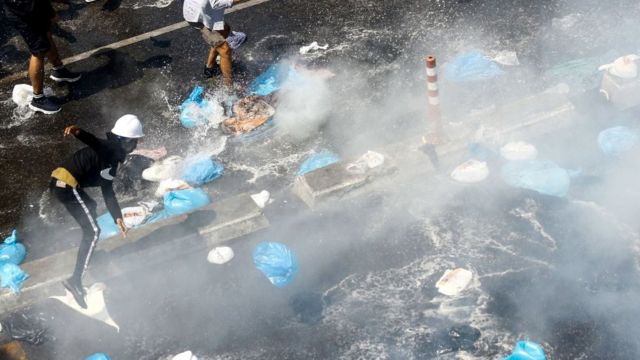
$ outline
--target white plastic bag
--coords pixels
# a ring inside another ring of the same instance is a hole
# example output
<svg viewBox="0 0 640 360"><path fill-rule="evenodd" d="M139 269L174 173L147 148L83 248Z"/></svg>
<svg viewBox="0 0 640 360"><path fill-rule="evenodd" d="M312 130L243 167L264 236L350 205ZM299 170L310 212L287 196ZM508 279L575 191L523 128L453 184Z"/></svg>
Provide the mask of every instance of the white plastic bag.
<svg viewBox="0 0 640 360"><path fill-rule="evenodd" d="M253 201L254 201L259 208L264 208L270 197L270 193L268 191L264 190L259 193L250 195Z"/></svg>
<svg viewBox="0 0 640 360"><path fill-rule="evenodd" d="M179 174L183 163L183 158L179 156L169 156L167 158L155 163L150 167L146 169L142 172L142 178L149 181L159 182L160 181L172 178Z"/></svg>
<svg viewBox="0 0 640 360"><path fill-rule="evenodd" d="M105 284L101 283L96 283L87 289L85 298L87 306L87 309L81 308L74 299L72 294L67 290L65 288L66 296L51 296L50 298L58 300L67 306L83 315L105 323L110 326L114 327L119 332L120 328L111 317L106 307L103 293L106 288Z"/></svg>
<svg viewBox="0 0 640 360"><path fill-rule="evenodd" d="M209 263L218 264L223 264L228 262L233 259L234 255L233 251L230 247L226 247L217 247L213 249L208 253L207 260Z"/></svg>
<svg viewBox="0 0 640 360"><path fill-rule="evenodd" d="M500 149L500 153L503 158L513 161L518 160L531 160L536 158L538 153L536 148L534 145L521 141L516 142L510 142L506 144Z"/></svg>
<svg viewBox="0 0 640 360"><path fill-rule="evenodd" d="M479 182L487 178L489 174L489 170L486 162L471 159L463 163L454 169L451 174L451 178L456 181L463 183L474 183Z"/></svg>
<svg viewBox="0 0 640 360"><path fill-rule="evenodd" d="M349 172L353 173L360 174L364 173L371 169L378 167L384 164L385 158L382 154L372 151L367 151L367 153L363 154L359 159L352 163L348 164L346 168Z"/></svg>
<svg viewBox="0 0 640 360"><path fill-rule="evenodd" d="M502 65L509 66L516 66L520 65L517 55L518 54L514 51L505 50L497 52L493 58L494 61Z"/></svg>
<svg viewBox="0 0 640 360"><path fill-rule="evenodd" d="M454 296L458 294L466 288L472 280L473 276L472 272L468 270L460 268L452 270L446 270L442 277L438 281L436 284L436 287L440 293L450 296Z"/></svg>
<svg viewBox="0 0 640 360"><path fill-rule="evenodd" d="M198 360L196 356L191 353L193 352L189 351L185 351L185 352L173 356L171 360Z"/></svg>

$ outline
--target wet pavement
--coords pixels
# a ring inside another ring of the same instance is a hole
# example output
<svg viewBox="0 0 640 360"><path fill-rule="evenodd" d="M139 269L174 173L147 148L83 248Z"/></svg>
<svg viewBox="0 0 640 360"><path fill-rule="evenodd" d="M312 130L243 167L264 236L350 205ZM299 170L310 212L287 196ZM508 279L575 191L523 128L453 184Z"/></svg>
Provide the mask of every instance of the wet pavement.
<svg viewBox="0 0 640 360"><path fill-rule="evenodd" d="M62 128L73 123L102 135L119 116L131 112L141 116L147 134L140 147L166 146L170 154L188 155L203 151L218 153L226 169L225 176L208 187L215 199L244 191L270 190L278 196L268 210L272 228L233 243L237 256L230 264L218 268L206 263L204 253L108 283L107 301L111 313L123 330L119 333L70 311L49 299L26 312L43 316L49 340L38 346L26 346L31 358L80 358L101 350L118 359L155 359L190 348L206 359L364 359L492 358L507 354L517 338L540 341L553 359L627 359L638 350L637 309L625 299L638 298L636 254L627 250L636 244L637 203L635 157L607 166L595 150L594 132L620 117L605 106L593 108L580 90L573 94L585 121L585 131L537 140L544 156L591 173L598 181L579 184L568 200L556 200L507 189L495 182L477 188L452 186L445 175L428 182L405 173L403 182L345 203L301 215L301 204L285 194L302 159L313 150L328 147L347 157L424 131L424 54L435 53L444 61L462 50L517 50L522 65L491 86L442 84L444 114L458 113L535 92L555 83L540 76L546 68L568 60L599 55L607 51L634 52L640 44L627 34L637 32L638 5L630 1L601 2L515 1L400 2L272 1L228 15L231 26L248 34L249 40L235 55L235 76L244 86L271 63L291 57L312 41L329 44L329 50L304 57L310 67L327 67L338 75L323 90L332 94L312 109L329 108L305 136L269 131L249 139L226 138L217 129L185 130L178 121L179 106L200 78L206 50L196 30L185 28L122 48L104 51L71 66L85 75L79 83L59 86L48 82L65 107L54 116L16 114L10 98L13 83L0 86L0 157L5 174L0 192L0 229L4 235L17 226L32 260L75 245L80 232L67 215L47 198L46 187L50 171L80 144L62 138ZM60 29L55 32L63 58L180 21L180 2L106 1L60 5ZM299 278L287 289L274 289L252 265L251 248L261 240L283 241L293 247L303 264ZM448 299L436 294L432 285L446 268L465 265L478 274L477 281L462 298ZM3 21L0 42L1 76L21 70L27 56L20 40L9 36ZM481 335L462 346L449 343L440 334L462 324L478 330ZM206 82L208 92L218 96L217 82ZM608 32L593 32L594 25L607 23ZM166 236L183 236L190 231L178 228ZM124 205L136 199L120 193Z"/></svg>

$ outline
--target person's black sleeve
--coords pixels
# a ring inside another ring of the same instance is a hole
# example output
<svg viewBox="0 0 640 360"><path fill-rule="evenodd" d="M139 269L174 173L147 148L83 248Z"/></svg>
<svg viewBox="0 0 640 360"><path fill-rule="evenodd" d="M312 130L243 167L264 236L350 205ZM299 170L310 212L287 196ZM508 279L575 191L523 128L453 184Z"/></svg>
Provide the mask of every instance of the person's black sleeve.
<svg viewBox="0 0 640 360"><path fill-rule="evenodd" d="M114 221L119 218L123 218L122 213L113 188L113 181L102 178L101 181L101 188L103 196L106 206ZM117 168L117 163L111 167L110 173L111 177L115 176Z"/></svg>
<svg viewBox="0 0 640 360"><path fill-rule="evenodd" d="M84 143L92 149L98 153L102 153L106 150L105 146L102 141L90 133L79 128L76 134L75 133L76 138Z"/></svg>

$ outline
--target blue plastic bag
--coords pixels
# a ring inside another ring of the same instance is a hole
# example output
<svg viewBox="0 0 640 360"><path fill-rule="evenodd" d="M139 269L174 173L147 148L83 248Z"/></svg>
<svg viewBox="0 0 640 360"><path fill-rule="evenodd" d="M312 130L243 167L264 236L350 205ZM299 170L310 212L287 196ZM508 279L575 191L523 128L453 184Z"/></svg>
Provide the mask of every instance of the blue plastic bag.
<svg viewBox="0 0 640 360"><path fill-rule="evenodd" d="M100 240L106 239L119 234L119 229L115 222L110 213L107 212L97 218L97 224L100 229L99 241Z"/></svg>
<svg viewBox="0 0 640 360"><path fill-rule="evenodd" d="M18 265L23 261L26 255L26 250L23 244L17 242L16 230L13 230L11 235L4 240L4 243L0 245L0 263L12 263Z"/></svg>
<svg viewBox="0 0 640 360"><path fill-rule="evenodd" d="M597 139L599 147L604 154L608 155L617 156L632 149L638 142L638 133L630 128L623 126L616 126L604 130L600 132Z"/></svg>
<svg viewBox="0 0 640 360"><path fill-rule="evenodd" d="M301 164L297 174L301 176L307 173L332 164L337 162L341 159L337 155L327 150L324 150L320 152L310 156Z"/></svg>
<svg viewBox="0 0 640 360"><path fill-rule="evenodd" d="M224 169L222 164L207 157L201 157L191 160L187 160L185 166L182 176L182 179L191 185L195 186L199 186L214 180L222 175Z"/></svg>
<svg viewBox="0 0 640 360"><path fill-rule="evenodd" d="M274 285L280 288L285 286L293 280L298 271L298 262L294 253L286 245L275 242L262 242L256 246L253 256L255 265L269 280Z"/></svg>
<svg viewBox="0 0 640 360"><path fill-rule="evenodd" d="M478 52L471 52L465 54L459 55L450 62L445 65L444 70L444 78L453 82L469 82L489 80L504 73L504 72L494 61L483 54Z"/></svg>
<svg viewBox="0 0 640 360"><path fill-rule="evenodd" d="M180 114L180 121L185 128L193 128L199 125L205 124L208 122L206 109L210 106L209 102L204 97L204 88L201 86L196 86L186 100L180 106L181 113Z"/></svg>
<svg viewBox="0 0 640 360"><path fill-rule="evenodd" d="M507 184L511 186L535 191L542 194L559 197L564 197L567 193L570 186L572 173L565 169L550 161L530 160L524 160L522 161L512 161L505 164L501 170L501 177Z"/></svg>
<svg viewBox="0 0 640 360"><path fill-rule="evenodd" d="M280 89L287 80L300 80L301 78L294 68L286 64L273 64L251 82L248 88L248 94L251 95L266 96Z"/></svg>
<svg viewBox="0 0 640 360"><path fill-rule="evenodd" d="M185 189L181 190L170 191L164 194L164 210L168 216L173 216L191 212L210 203L209 195L201 189ZM155 218L154 221L158 221Z"/></svg>
<svg viewBox="0 0 640 360"><path fill-rule="evenodd" d="M96 353L86 358L85 360L111 360L106 354L102 353Z"/></svg>
<svg viewBox="0 0 640 360"><path fill-rule="evenodd" d="M18 294L23 282L29 278L29 275L21 269L18 265L11 263L2 263L0 266L0 286L4 288L9 288L13 293Z"/></svg>
<svg viewBox="0 0 640 360"><path fill-rule="evenodd" d="M527 341L518 341L513 350L511 355L502 360L546 360L543 348L539 345L533 342Z"/></svg>

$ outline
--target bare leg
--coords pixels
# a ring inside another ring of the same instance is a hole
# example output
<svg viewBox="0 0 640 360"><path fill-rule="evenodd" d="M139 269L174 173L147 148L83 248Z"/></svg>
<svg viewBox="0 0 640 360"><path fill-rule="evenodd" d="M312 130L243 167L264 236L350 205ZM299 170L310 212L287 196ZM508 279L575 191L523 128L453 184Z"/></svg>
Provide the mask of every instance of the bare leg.
<svg viewBox="0 0 640 360"><path fill-rule="evenodd" d="M32 55L30 60L28 72L31 83L33 88L33 92L35 95L39 95L43 93L44 71L44 63L45 57L43 53L38 55Z"/></svg>
<svg viewBox="0 0 640 360"><path fill-rule="evenodd" d="M226 86L231 86L233 82L232 77L232 50L226 41L223 44L217 47L217 51L220 55L221 58L220 63L220 67L223 77L223 81Z"/></svg>

